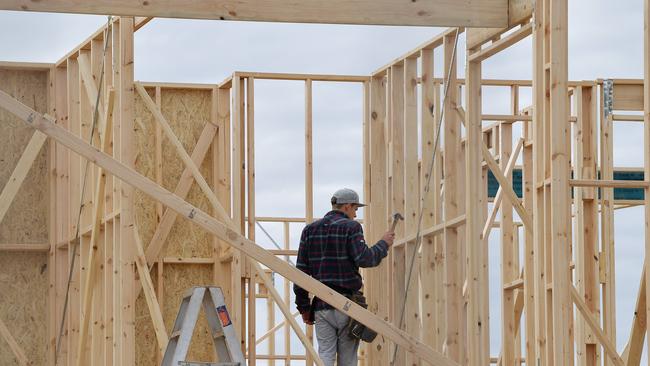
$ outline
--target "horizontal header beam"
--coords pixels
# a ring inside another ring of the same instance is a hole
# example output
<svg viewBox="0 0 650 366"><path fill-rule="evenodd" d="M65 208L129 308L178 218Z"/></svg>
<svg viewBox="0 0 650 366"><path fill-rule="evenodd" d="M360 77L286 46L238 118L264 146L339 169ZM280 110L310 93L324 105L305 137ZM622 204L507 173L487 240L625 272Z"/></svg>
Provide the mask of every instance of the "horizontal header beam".
<svg viewBox="0 0 650 366"><path fill-rule="evenodd" d="M26 0L7 0L0 3L0 10L93 14L106 14L124 16L149 16L158 17L226 20L306 23L358 24L365 25L440 26L493 27L503 28L508 25L508 0L428 0L424 1L402 0L303 0L299 1L281 0L174 0L153 0L143 1L121 0L97 0L93 1L59 0L38 1Z"/></svg>

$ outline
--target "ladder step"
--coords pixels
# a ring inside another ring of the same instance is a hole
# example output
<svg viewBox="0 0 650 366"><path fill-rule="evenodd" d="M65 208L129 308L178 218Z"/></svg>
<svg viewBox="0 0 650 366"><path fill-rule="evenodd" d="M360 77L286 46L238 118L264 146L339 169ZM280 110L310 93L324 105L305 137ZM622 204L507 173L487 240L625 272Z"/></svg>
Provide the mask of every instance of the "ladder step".
<svg viewBox="0 0 650 366"><path fill-rule="evenodd" d="M217 340L215 339L225 338L224 333L225 332L216 332L212 335L213 339L214 339Z"/></svg>
<svg viewBox="0 0 650 366"><path fill-rule="evenodd" d="M180 336L181 332L180 330L179 330L172 332L169 338L171 339L176 338Z"/></svg>

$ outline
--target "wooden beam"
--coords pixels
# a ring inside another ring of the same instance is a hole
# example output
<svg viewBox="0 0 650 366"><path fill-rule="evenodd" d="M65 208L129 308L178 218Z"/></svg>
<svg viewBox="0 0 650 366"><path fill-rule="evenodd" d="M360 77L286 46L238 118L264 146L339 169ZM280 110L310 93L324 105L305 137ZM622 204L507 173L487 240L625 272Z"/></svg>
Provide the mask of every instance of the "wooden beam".
<svg viewBox="0 0 650 366"><path fill-rule="evenodd" d="M507 36L491 44L490 46L480 50L480 51L473 54L468 58L469 62L480 62L504 50L522 40L526 38L532 34L532 23L527 23L520 28L515 31Z"/></svg>
<svg viewBox="0 0 650 366"><path fill-rule="evenodd" d="M414 352L432 365L457 366L457 364L400 330L339 294L320 282L308 276L301 271L275 256L193 205L190 204L109 156L99 151L74 135L53 123L37 112L16 100L6 93L0 91L0 106L6 109L31 126L41 131L78 154L83 156L128 184L176 211L190 221L228 242L236 249L242 252L322 299L345 314L359 321L370 328L386 336L410 352Z"/></svg>
<svg viewBox="0 0 650 366"><path fill-rule="evenodd" d="M494 199L493 209L491 213L482 230L481 239L485 241L489 236L491 231L494 226L496 216L503 198L504 189L500 186ZM504 173L507 177L511 174L514 169L514 167L520 153L524 140L520 139L516 147L514 153L510 157L505 169Z"/></svg>
<svg viewBox="0 0 650 366"><path fill-rule="evenodd" d="M503 187L506 197L511 201L515 209L524 223L526 230L532 230L532 218L524 208L513 189L511 184L498 167L498 165L487 148L484 143L481 142L482 154L490 169L499 183L501 188Z"/></svg>
<svg viewBox="0 0 650 366"><path fill-rule="evenodd" d="M158 344L158 349L162 358L164 356L169 339L166 330L163 318L149 271L141 239L136 225L134 227L134 231L136 255L135 261L140 281L144 290L145 299L147 304L152 321L154 330Z"/></svg>
<svg viewBox="0 0 650 366"><path fill-rule="evenodd" d="M629 338L621 358L627 366L639 366L641 361L646 333L647 326L646 301L646 268L644 263L639 286L632 325Z"/></svg>
<svg viewBox="0 0 650 366"><path fill-rule="evenodd" d="M616 347L613 343L604 333L599 324L599 320L594 317L591 313L591 311L575 287L571 284L570 289L571 297L576 306L600 343L616 366L624 366L623 361L616 351Z"/></svg>
<svg viewBox="0 0 650 366"><path fill-rule="evenodd" d="M258 345L265 341L267 338L271 338L274 333L281 328L288 324L287 320L285 320L277 324L272 327L255 341L255 344ZM300 314L299 312L294 312L292 315L294 318Z"/></svg>
<svg viewBox="0 0 650 366"><path fill-rule="evenodd" d="M314 0L295 2L284 0L269 0L262 2L256 0L176 1L172 3L159 0L151 0L145 3L122 0L98 0L90 2L82 2L71 0L51 0L44 2L35 2L27 0L7 0L0 5L1 10L72 13L89 14L105 14L173 18L306 23L357 24L428 26L506 27L508 23L508 0L469 0L462 2L451 0L437 0L417 2L404 2L392 0L376 0L371 2L359 0L336 0L325 2Z"/></svg>
<svg viewBox="0 0 650 366"><path fill-rule="evenodd" d="M37 244L33 244L29 243L27 244L0 244L0 252L45 252L49 251L50 247L50 243Z"/></svg>
<svg viewBox="0 0 650 366"><path fill-rule="evenodd" d="M650 186L650 182L646 181L622 180L609 180L587 179L569 179L569 185L575 187L594 187L617 188L645 188Z"/></svg>
<svg viewBox="0 0 650 366"><path fill-rule="evenodd" d="M30 169L33 163L39 154L47 136L38 131L35 131L12 173L0 194L0 223L3 220L20 188Z"/></svg>

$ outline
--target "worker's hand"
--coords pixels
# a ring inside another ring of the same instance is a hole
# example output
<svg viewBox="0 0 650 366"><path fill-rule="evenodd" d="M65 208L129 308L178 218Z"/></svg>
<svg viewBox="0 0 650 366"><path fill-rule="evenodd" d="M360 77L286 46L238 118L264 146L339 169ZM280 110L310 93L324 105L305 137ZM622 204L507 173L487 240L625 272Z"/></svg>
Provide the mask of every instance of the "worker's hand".
<svg viewBox="0 0 650 366"><path fill-rule="evenodd" d="M306 312L301 313L302 319L304 323L309 325L313 325L314 323L310 318L310 312L308 311L304 311Z"/></svg>
<svg viewBox="0 0 650 366"><path fill-rule="evenodd" d="M392 246L394 241L395 235L396 234L392 231L388 231L383 235L382 240L384 240L388 245L388 247Z"/></svg>

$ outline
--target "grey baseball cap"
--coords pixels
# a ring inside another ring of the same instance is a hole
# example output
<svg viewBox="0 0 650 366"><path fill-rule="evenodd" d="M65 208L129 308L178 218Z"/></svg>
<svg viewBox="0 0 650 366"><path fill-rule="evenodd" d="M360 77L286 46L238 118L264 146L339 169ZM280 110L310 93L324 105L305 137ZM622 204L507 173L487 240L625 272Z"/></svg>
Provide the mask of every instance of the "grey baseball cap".
<svg viewBox="0 0 650 366"><path fill-rule="evenodd" d="M360 207L366 206L367 205L359 202L359 195L353 190L348 188L344 188L336 191L333 195L331 199L331 204L354 204Z"/></svg>

